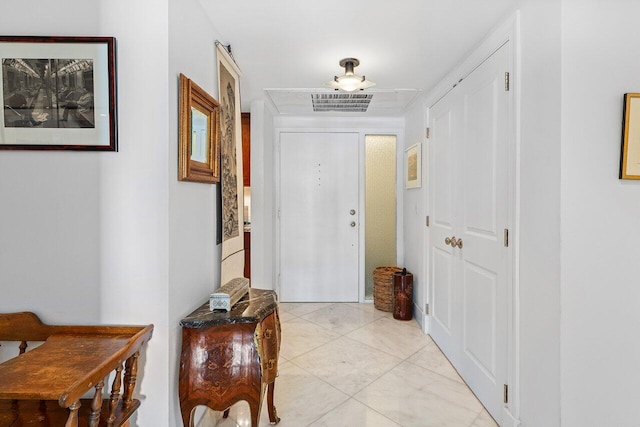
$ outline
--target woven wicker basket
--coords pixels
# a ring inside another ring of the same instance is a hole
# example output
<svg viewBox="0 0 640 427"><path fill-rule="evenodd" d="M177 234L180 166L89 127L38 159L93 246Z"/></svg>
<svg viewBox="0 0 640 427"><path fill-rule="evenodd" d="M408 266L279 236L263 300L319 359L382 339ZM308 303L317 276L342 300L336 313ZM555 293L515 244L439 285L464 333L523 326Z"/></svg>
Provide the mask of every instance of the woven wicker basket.
<svg viewBox="0 0 640 427"><path fill-rule="evenodd" d="M401 273L402 269L397 267L379 267L374 269L373 274L373 284L374 304L375 308L382 311L391 312L393 311L393 301L394 297L393 292L393 275L396 271Z"/></svg>

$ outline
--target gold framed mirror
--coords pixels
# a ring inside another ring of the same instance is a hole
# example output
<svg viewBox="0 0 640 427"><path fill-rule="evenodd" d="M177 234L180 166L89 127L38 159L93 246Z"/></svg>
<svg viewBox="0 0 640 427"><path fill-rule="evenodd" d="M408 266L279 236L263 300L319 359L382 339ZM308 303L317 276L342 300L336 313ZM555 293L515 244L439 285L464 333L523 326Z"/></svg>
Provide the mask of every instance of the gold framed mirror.
<svg viewBox="0 0 640 427"><path fill-rule="evenodd" d="M184 75L180 73L179 105L179 180L214 184L220 182L220 133L219 116L220 104L204 90Z"/></svg>

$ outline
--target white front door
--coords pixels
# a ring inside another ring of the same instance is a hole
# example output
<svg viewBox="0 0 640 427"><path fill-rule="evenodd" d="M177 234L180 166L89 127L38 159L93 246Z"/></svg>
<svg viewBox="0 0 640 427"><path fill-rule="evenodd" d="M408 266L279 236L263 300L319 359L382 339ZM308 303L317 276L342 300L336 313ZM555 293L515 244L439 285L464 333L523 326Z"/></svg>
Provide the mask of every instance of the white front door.
<svg viewBox="0 0 640 427"><path fill-rule="evenodd" d="M503 407L503 389L507 374L508 249L504 244L504 229L508 228L508 181L508 116L509 92L505 91L505 73L508 69L508 46L503 46L431 109L430 118L433 136L430 141L432 182L431 205L434 225L431 230L431 275L433 310L432 335L464 379L495 419L500 423Z"/></svg>
<svg viewBox="0 0 640 427"><path fill-rule="evenodd" d="M280 133L280 300L286 302L357 302L359 293L359 192L359 135L355 133L291 133Z"/></svg>

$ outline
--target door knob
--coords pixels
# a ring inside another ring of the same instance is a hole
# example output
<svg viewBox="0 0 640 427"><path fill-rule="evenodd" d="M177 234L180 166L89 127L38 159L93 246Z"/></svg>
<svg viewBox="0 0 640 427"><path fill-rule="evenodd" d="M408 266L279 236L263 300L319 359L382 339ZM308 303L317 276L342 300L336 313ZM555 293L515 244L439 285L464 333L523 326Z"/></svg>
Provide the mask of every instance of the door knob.
<svg viewBox="0 0 640 427"><path fill-rule="evenodd" d="M355 215L356 211L353 209L350 210L350 215L353 215L351 216Z"/></svg>
<svg viewBox="0 0 640 427"><path fill-rule="evenodd" d="M447 237L444 240L446 245L451 245L451 238Z"/></svg>
<svg viewBox="0 0 640 427"><path fill-rule="evenodd" d="M350 224L351 227L355 227L356 226L356 222L354 221L353 220Z"/></svg>
<svg viewBox="0 0 640 427"><path fill-rule="evenodd" d="M463 243L462 239L459 239L454 236L453 236L450 241L451 247L455 248L456 246L461 249L462 249L463 245Z"/></svg>

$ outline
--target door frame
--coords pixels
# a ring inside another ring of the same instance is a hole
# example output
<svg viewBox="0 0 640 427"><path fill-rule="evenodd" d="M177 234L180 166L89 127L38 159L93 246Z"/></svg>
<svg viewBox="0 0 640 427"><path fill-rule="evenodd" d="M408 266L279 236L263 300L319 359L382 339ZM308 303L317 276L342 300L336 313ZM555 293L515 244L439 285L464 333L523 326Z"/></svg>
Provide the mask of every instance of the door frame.
<svg viewBox="0 0 640 427"><path fill-rule="evenodd" d="M281 204L280 183L280 133L354 133L358 134L359 177L358 181L359 191L358 209L360 213L358 220L360 225L359 236L358 277L358 297L360 303L371 302L365 300L365 245L366 223L364 214L365 206L365 135L396 135L396 166L398 171L403 170L404 138L404 121L399 119L324 117L319 119L299 118L285 118L286 124L276 122L274 129L274 148L273 152L275 201L273 214L275 235L274 236L274 290L280 295L281 259L280 222L279 213ZM396 257L399 266L403 263L404 254L403 221L403 204L404 184L399 177L396 183L396 208L397 222L396 227L397 253ZM293 125L288 121L295 121L300 120L300 127ZM380 128L375 126L381 124Z"/></svg>
<svg viewBox="0 0 640 427"><path fill-rule="evenodd" d="M454 69L425 97L424 108L425 127L430 127L430 108L451 91L458 83L472 72L496 51L508 43L510 89L512 93L508 107L509 116L508 121L509 146L508 151L508 192L509 202L508 215L509 245L512 249L509 253L508 265L507 340L507 380L509 387L509 401L505 406L503 412L503 425L513 427L519 426L520 402L520 380L519 376L520 356L520 344L519 265L520 253L519 249L520 199L520 87L521 65L520 30L520 14L517 10L512 16L496 27L472 53L458 66ZM430 237L429 228L425 226L423 238L423 277L430 278ZM429 203L432 183L428 182L423 194L425 210L425 215L429 215L430 209ZM432 302L433 287L427 278L423 289L428 305ZM425 333L430 333L430 314L424 314L423 329ZM423 163L423 176L428 176L429 155L427 154ZM429 139L426 139L425 154L429 152Z"/></svg>

